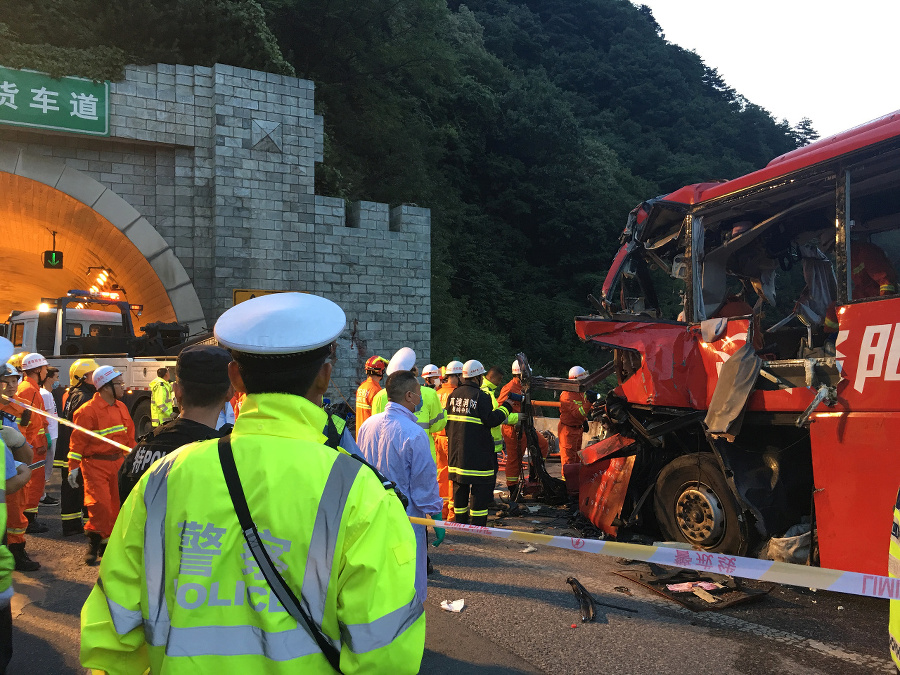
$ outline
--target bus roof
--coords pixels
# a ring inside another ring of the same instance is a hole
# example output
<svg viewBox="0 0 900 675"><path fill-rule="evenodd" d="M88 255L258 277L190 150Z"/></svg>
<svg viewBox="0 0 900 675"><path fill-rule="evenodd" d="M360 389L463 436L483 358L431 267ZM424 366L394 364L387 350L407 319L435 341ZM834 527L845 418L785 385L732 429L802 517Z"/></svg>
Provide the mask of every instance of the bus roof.
<svg viewBox="0 0 900 675"><path fill-rule="evenodd" d="M884 116L774 158L762 169L729 181L714 183L703 183L685 186L663 197L663 201L696 204L729 194L814 165L900 135L900 110Z"/></svg>
<svg viewBox="0 0 900 675"><path fill-rule="evenodd" d="M88 309L78 309L70 308L66 310L66 317L67 321L90 321L116 324L120 324L122 319L121 313L117 311L112 312L108 311ZM10 322L14 322L37 318L42 313L38 310L29 310L20 313L10 318ZM55 310L51 310L51 313L56 314Z"/></svg>

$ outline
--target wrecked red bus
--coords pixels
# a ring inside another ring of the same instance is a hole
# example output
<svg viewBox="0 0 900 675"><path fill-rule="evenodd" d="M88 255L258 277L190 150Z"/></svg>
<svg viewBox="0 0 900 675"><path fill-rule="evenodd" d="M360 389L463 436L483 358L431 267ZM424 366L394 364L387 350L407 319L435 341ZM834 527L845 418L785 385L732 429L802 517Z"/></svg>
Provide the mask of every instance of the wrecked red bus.
<svg viewBox="0 0 900 675"><path fill-rule="evenodd" d="M580 511L612 536L625 526L651 523L666 538L712 551L755 555L766 542L805 522L811 528L809 561L824 567L885 575L892 510L900 476L900 346L900 111L775 158L763 169L731 181L690 185L637 206L631 213L593 315L575 318L579 337L612 350L616 382L605 406L609 437L584 449L582 463L565 468L569 486L578 485Z"/></svg>

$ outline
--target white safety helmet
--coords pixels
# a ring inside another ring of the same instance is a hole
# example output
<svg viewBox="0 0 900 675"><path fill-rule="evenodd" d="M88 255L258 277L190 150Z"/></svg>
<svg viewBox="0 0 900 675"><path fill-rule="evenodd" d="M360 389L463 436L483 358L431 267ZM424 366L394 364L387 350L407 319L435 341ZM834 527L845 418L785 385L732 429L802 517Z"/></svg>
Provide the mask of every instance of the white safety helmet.
<svg viewBox="0 0 900 675"><path fill-rule="evenodd" d="M511 371L513 375L521 375L521 370L518 359L512 363Z"/></svg>
<svg viewBox="0 0 900 675"><path fill-rule="evenodd" d="M21 366L23 371L27 371L49 365L46 359L40 353L29 353L23 358Z"/></svg>
<svg viewBox="0 0 900 675"><path fill-rule="evenodd" d="M435 377L440 377L440 371L436 365L432 364L428 364L423 368L422 373L422 377L426 380Z"/></svg>
<svg viewBox="0 0 900 675"><path fill-rule="evenodd" d="M465 378L473 378L484 374L486 371L483 365L478 360L469 360L463 365L462 376Z"/></svg>
<svg viewBox="0 0 900 675"><path fill-rule="evenodd" d="M462 375L464 366L462 362L455 360L448 363L445 369L445 376L454 375Z"/></svg>
<svg viewBox="0 0 900 675"><path fill-rule="evenodd" d="M388 364L385 374L390 375L398 371L411 371L415 366L416 354L411 348L403 347L395 353Z"/></svg>
<svg viewBox="0 0 900 675"><path fill-rule="evenodd" d="M93 374L93 386L98 390L122 374L111 366L105 365L96 369Z"/></svg>
<svg viewBox="0 0 900 675"><path fill-rule="evenodd" d="M568 373L568 379L575 379L585 374L585 369L580 366L573 366Z"/></svg>

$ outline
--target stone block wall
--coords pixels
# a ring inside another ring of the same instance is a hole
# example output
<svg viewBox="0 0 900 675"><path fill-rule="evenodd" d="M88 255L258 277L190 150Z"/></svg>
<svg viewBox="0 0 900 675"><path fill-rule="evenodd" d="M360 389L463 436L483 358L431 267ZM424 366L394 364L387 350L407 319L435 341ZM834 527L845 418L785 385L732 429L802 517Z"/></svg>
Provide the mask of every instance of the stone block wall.
<svg viewBox="0 0 900 675"><path fill-rule="evenodd" d="M155 228L187 270L209 327L232 303L233 288L306 291L333 299L347 312L348 329L341 338L332 399L344 395L351 404L366 359L374 353L389 357L403 345L415 349L421 367L428 362L431 331L431 222L429 209L406 205L394 207L367 201L355 203L315 194L315 163L323 161L323 119L314 112L314 84L306 80L217 64L211 68L160 64L128 67L123 81L110 83L110 138L100 138L0 127L0 142L35 154L56 156L123 198Z"/></svg>

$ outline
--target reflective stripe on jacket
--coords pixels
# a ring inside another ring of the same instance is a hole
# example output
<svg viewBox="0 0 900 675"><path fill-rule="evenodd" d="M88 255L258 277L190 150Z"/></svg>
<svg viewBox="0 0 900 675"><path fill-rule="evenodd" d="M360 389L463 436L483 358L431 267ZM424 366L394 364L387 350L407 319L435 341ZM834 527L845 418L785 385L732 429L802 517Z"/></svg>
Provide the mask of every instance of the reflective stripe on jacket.
<svg viewBox="0 0 900 675"><path fill-rule="evenodd" d="M100 393L95 393L90 401L83 405L74 414L74 423L107 438L132 448L136 445L134 424L124 403L116 400L112 406L102 399ZM70 440L68 459L69 470L76 469L83 458L93 455L109 455L118 452L124 455L124 451L79 431L74 431Z"/></svg>
<svg viewBox="0 0 900 675"><path fill-rule="evenodd" d="M496 456L491 429L502 424L507 420L509 413L508 407L504 406L494 409L490 395L470 384L463 384L455 389L447 401L448 470L451 480L462 483L493 483L495 479L495 469Z"/></svg>
<svg viewBox="0 0 900 675"><path fill-rule="evenodd" d="M46 431L48 427L47 418L37 413L31 413L28 425L20 428L28 443L36 450L49 446ZM41 410L45 410L40 388L26 377L19 385L14 398L30 406Z"/></svg>
<svg viewBox="0 0 900 675"><path fill-rule="evenodd" d="M0 504L0 532L6 533L7 529L6 484L6 447L1 439L0 441ZM6 544L4 543L0 545L0 594L5 593L10 588L12 580L12 574L14 566L14 559Z"/></svg>
<svg viewBox="0 0 900 675"><path fill-rule="evenodd" d="M563 391L560 395L560 424L572 427L581 427L586 420L589 407L586 402L585 394L576 392Z"/></svg>
<svg viewBox="0 0 900 675"><path fill-rule="evenodd" d="M272 594L246 545L221 471L216 440L187 445L157 462L140 480L121 510L101 565L99 578L81 613L81 661L84 666L114 673L228 673L333 672L311 636L293 620ZM277 569L341 654L340 668L345 673L370 672L417 673L424 652L425 618L422 604L415 599L415 538L400 501L360 462L323 445L326 413L308 400L284 394L248 395L231 435L235 461L253 519Z"/></svg>
<svg viewBox="0 0 900 675"><path fill-rule="evenodd" d="M357 389L355 404L356 430L357 434L362 425L372 414L372 400L382 389L380 385L376 379L370 376Z"/></svg>
<svg viewBox="0 0 900 675"><path fill-rule="evenodd" d="M151 421L155 426L170 419L174 413L174 397L171 384L163 378L157 377L150 383L151 397Z"/></svg>
<svg viewBox="0 0 900 675"><path fill-rule="evenodd" d="M480 389L489 395L494 409L498 409L500 405L496 394L498 386L485 378ZM501 426L496 426L491 429L492 438L495 451L499 452L503 450L502 430ZM504 424L514 425L518 423L519 419L518 413L510 413L507 418Z"/></svg>
<svg viewBox="0 0 900 675"><path fill-rule="evenodd" d="M894 507L892 528L889 551L888 572L890 577L900 577L900 491L898 491L897 499ZM900 600L891 599L889 605L889 644L891 655L896 667L900 670Z"/></svg>

